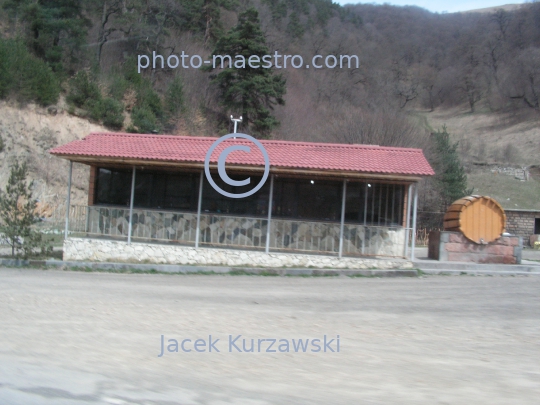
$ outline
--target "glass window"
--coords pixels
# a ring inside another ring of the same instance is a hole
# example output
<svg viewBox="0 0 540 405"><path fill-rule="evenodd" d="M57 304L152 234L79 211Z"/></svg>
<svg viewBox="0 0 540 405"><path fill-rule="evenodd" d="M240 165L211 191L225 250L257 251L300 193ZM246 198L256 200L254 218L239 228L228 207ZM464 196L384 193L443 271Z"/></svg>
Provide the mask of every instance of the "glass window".
<svg viewBox="0 0 540 405"><path fill-rule="evenodd" d="M304 219L335 221L340 219L342 188L342 182L338 181L321 181L314 179L296 179L276 178L274 185L274 191L273 216L280 217L286 217Z"/></svg>
<svg viewBox="0 0 540 405"><path fill-rule="evenodd" d="M255 216L263 216L267 215L270 179L268 179L260 190L250 196L242 198L232 198L224 196L215 190L206 179L204 179L202 204L201 208L202 212ZM213 179L218 186L224 191L235 194L240 194L249 191L259 183L262 177L245 174L229 174L229 177L234 180L243 180L250 176L250 185L238 187L226 184L217 174L213 174Z"/></svg>
<svg viewBox="0 0 540 405"><path fill-rule="evenodd" d="M340 222L341 215L342 181L323 181L315 179L293 179L276 177L274 183L273 217ZM134 207L155 209L174 209L193 212L197 210L200 173L174 173L140 170L136 174ZM402 225L405 187L400 185L366 182L348 182L347 187L345 221L351 223L362 223L385 226L392 225ZM226 197L219 193L204 178L203 187L202 212L262 217L268 215L268 204L270 180L256 193L248 197L239 199ZM97 185L97 204L129 206L132 171L100 168L98 172ZM239 194L250 190L261 181L261 177L247 174L230 174L231 179L240 180L251 177L250 185L239 187L228 185L216 175L212 177L219 187L231 193Z"/></svg>
<svg viewBox="0 0 540 405"><path fill-rule="evenodd" d="M353 222L364 223L374 225L402 225L404 190L404 186L400 185L366 182L356 183L352 182L347 184L347 196L345 218L346 222Z"/></svg>
<svg viewBox="0 0 540 405"><path fill-rule="evenodd" d="M345 214L345 222L364 222L364 218L365 198L366 193L367 183L348 183L347 186L346 207Z"/></svg>
<svg viewBox="0 0 540 405"><path fill-rule="evenodd" d="M100 204L123 205L129 205L132 173L127 171L119 171L100 168L98 172L97 185L97 203Z"/></svg>
<svg viewBox="0 0 540 405"><path fill-rule="evenodd" d="M169 175L168 179L165 186L163 206L166 208L175 208L185 210L196 211L198 198L199 175L190 174L188 175Z"/></svg>
<svg viewBox="0 0 540 405"><path fill-rule="evenodd" d="M136 171L134 207L157 209L178 209L190 211L196 211L197 207L199 174L178 174L163 172ZM129 205L131 186L131 180L132 172L106 169L100 168L98 173L97 192L97 204L120 205Z"/></svg>

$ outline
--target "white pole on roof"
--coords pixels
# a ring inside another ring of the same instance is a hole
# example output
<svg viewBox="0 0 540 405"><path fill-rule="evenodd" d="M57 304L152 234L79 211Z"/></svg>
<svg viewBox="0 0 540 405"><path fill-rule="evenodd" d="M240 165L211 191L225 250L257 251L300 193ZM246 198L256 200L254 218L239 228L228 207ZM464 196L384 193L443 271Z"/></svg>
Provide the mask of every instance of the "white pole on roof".
<svg viewBox="0 0 540 405"><path fill-rule="evenodd" d="M416 232L417 212L418 190L418 183L416 183L415 186L415 190L413 208L413 220L412 228L413 226L412 235L412 239L411 244L412 242L411 253L411 261L414 261L415 255L414 248L415 250Z"/></svg>
<svg viewBox="0 0 540 405"><path fill-rule="evenodd" d="M72 176L72 171L73 163L74 162L70 161L69 168L68 183L68 187L66 200L66 204L65 225L65 232L64 237L65 241L68 237L69 227L69 221L70 199L71 194Z"/></svg>
<svg viewBox="0 0 540 405"><path fill-rule="evenodd" d="M340 235L339 238L339 250L338 257L340 258L342 257L343 245L344 222L345 218L346 198L347 181L345 178L343 181L342 201L341 214Z"/></svg>
<svg viewBox="0 0 540 405"><path fill-rule="evenodd" d="M196 250L199 246L200 230L200 221L201 213L202 201L203 181L204 175L204 171L200 172L199 193L198 199L197 218L196 231L195 242L195 246Z"/></svg>
<svg viewBox="0 0 540 405"><path fill-rule="evenodd" d="M268 214L267 226L266 241L266 246L265 251L268 255L270 247L271 225L271 217L273 206L273 189L274 181L274 177L273 173L270 177L270 189L269 193Z"/></svg>
<svg viewBox="0 0 540 405"><path fill-rule="evenodd" d="M243 119L241 115L238 119L233 118L233 115L231 115L230 118L234 123L234 129L233 133L237 133L237 127L239 122L241 123Z"/></svg>
<svg viewBox="0 0 540 405"><path fill-rule="evenodd" d="M135 187L136 169L137 168L133 167L132 175L131 188L130 200L129 217L128 230L128 234L127 243L131 245L132 228L133 216L134 194Z"/></svg>

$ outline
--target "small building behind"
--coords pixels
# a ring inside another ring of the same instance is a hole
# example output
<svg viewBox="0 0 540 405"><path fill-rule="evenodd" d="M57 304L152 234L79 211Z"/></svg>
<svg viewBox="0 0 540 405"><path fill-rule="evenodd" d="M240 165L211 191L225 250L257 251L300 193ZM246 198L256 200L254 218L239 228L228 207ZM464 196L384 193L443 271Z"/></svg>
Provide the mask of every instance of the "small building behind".
<svg viewBox="0 0 540 405"><path fill-rule="evenodd" d="M520 236L523 238L524 244L534 247L532 240L540 238L534 238L534 235L540 235L540 210L512 209L506 209L507 227L506 231L516 236Z"/></svg>

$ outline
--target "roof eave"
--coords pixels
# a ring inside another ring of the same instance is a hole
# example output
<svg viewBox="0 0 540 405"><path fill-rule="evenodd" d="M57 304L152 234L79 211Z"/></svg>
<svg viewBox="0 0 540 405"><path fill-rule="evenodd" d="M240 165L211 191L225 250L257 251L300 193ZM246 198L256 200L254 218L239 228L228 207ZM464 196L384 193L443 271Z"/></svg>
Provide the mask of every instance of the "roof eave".
<svg viewBox="0 0 540 405"><path fill-rule="evenodd" d="M405 173L356 172L358 171L323 169L317 169L290 167L281 167L271 166L270 173L277 175L284 175L291 174L298 175L352 179L370 179L393 180L409 182L419 182L422 178L432 176L429 174ZM157 168L169 168L173 167L194 170L204 170L204 163L183 161L185 162L162 160L152 160L135 158L94 156L61 154L54 152L54 156L78 163L89 165L119 165L128 167ZM264 170L264 166L242 165L227 164L227 168L234 171L262 173ZM211 164L210 168L214 170L217 169L217 164Z"/></svg>

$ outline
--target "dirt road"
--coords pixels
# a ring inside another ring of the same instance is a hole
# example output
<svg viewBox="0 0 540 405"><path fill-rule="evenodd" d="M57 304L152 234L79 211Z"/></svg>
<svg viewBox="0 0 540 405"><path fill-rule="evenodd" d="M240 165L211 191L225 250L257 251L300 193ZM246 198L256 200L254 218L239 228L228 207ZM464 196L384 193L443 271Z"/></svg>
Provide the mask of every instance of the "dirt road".
<svg viewBox="0 0 540 405"><path fill-rule="evenodd" d="M537 404L540 397L540 277L475 277L467 276L390 279L310 278L224 276L141 275L0 269L0 404L119 404L174 405L359 404L521 404ZM265 352L269 342L262 342L262 353L229 352L229 335L245 338L249 348L250 338L295 340L340 337L340 351L298 352ZM199 342L195 352L195 339L220 339L212 353ZM179 352L167 352L167 346L174 350L174 339L179 343ZM161 335L164 335L165 352L161 358Z"/></svg>

